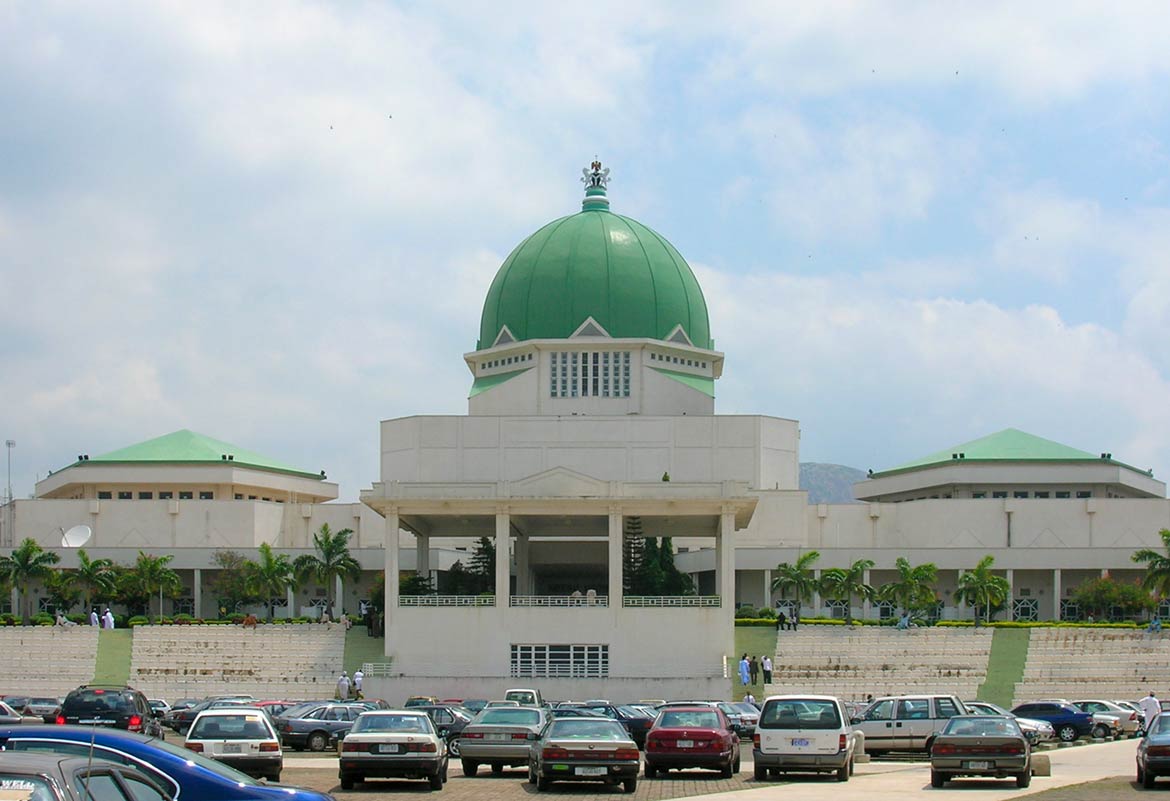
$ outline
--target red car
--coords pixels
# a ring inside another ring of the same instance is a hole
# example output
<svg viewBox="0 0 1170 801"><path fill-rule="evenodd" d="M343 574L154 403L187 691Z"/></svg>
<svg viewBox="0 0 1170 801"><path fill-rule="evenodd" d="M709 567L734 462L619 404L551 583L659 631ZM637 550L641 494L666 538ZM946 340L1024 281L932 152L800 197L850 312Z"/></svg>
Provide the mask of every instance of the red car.
<svg viewBox="0 0 1170 801"><path fill-rule="evenodd" d="M644 757L646 778L654 778L660 770L664 772L672 768L706 768L719 770L724 778L730 778L740 770L739 737L722 711L713 706L667 707L659 715L647 735Z"/></svg>

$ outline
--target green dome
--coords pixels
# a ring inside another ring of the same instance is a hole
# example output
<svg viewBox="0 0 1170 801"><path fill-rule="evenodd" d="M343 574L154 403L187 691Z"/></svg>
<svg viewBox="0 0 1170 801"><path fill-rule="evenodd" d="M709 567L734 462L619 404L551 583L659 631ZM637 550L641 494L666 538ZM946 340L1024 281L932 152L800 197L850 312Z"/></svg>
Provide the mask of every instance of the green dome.
<svg viewBox="0 0 1170 801"><path fill-rule="evenodd" d="M679 252L659 234L633 219L609 212L603 186L588 189L582 212L552 221L521 242L503 262L488 291L482 312L478 349L490 348L505 325L516 340L569 338L590 316L614 338L648 338L664 340L680 325L695 347L712 348L706 302L695 276Z"/></svg>

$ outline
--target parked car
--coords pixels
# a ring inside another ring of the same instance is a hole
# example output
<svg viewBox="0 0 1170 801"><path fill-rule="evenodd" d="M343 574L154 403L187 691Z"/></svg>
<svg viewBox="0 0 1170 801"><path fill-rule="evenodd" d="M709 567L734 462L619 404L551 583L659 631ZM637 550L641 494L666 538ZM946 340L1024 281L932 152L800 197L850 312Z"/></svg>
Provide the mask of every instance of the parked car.
<svg viewBox="0 0 1170 801"><path fill-rule="evenodd" d="M488 702L488 699L464 699L461 704L461 705L473 715L477 714L485 708Z"/></svg>
<svg viewBox="0 0 1170 801"><path fill-rule="evenodd" d="M445 742L426 713L413 710L363 712L343 738L340 749L339 778L341 789L348 790L372 777L426 779L431 790L441 790L447 780L448 766L448 752Z"/></svg>
<svg viewBox="0 0 1170 801"><path fill-rule="evenodd" d="M521 706L519 702L512 700L493 700L486 703L485 708L512 707L517 707Z"/></svg>
<svg viewBox="0 0 1170 801"><path fill-rule="evenodd" d="M216 801L334 801L329 795L306 789L262 784L229 766L160 739L123 731L93 726L26 726L0 727L0 748L13 752L53 752L65 755L132 765L149 775L173 797L194 801L209 799Z"/></svg>
<svg viewBox="0 0 1170 801"><path fill-rule="evenodd" d="M1077 708L1095 715L1100 714L1117 718L1120 733L1132 736L1136 736L1141 730L1141 722L1138 715L1132 710L1108 700L1090 699L1071 702Z"/></svg>
<svg viewBox="0 0 1170 801"><path fill-rule="evenodd" d="M585 705L582 709L596 713L622 724L639 748L644 748L647 734L654 722L654 716L648 716L643 712L631 706L610 704Z"/></svg>
<svg viewBox="0 0 1170 801"><path fill-rule="evenodd" d="M314 706L304 707L293 716L287 713L277 718L276 725L282 745L297 750L324 751L333 737L340 739L350 728L359 715L368 710L362 707L351 704L333 703L320 703Z"/></svg>
<svg viewBox="0 0 1170 801"><path fill-rule="evenodd" d="M440 736L447 745L450 756L460 757L458 739L463 730L471 721L473 716L460 706L447 704L414 707L414 709L425 713L431 720Z"/></svg>
<svg viewBox="0 0 1170 801"><path fill-rule="evenodd" d="M278 782L283 768L283 756L278 736L268 716L256 707L206 709L198 715L187 733L185 747L234 767L247 775Z"/></svg>
<svg viewBox="0 0 1170 801"><path fill-rule="evenodd" d="M762 781L769 775L791 772L834 773L838 781L848 781L854 770L855 759L862 738L853 727L843 703L837 697L820 695L781 695L768 697L765 701L753 740L754 778Z"/></svg>
<svg viewBox="0 0 1170 801"><path fill-rule="evenodd" d="M143 693L128 686L115 685L111 686L83 685L67 694L56 717L56 723L62 725L86 725L116 728L162 738L163 728Z"/></svg>
<svg viewBox="0 0 1170 801"><path fill-rule="evenodd" d="M248 697L240 698L221 698L206 699L190 707L180 708L172 707L171 711L165 714L161 720L161 724L181 734L185 734L199 713L207 709L224 708L251 705L255 700Z"/></svg>
<svg viewBox="0 0 1170 801"><path fill-rule="evenodd" d="M428 695L414 695L407 698L404 705L405 708L410 708L418 706L433 705L438 703L438 699L436 696Z"/></svg>
<svg viewBox="0 0 1170 801"><path fill-rule="evenodd" d="M522 706L530 706L541 707L545 706L544 701L539 690L524 688L514 688L506 690L504 697L505 700L515 701Z"/></svg>
<svg viewBox="0 0 1170 801"><path fill-rule="evenodd" d="M44 723L53 723L64 699L53 697L34 697L29 697L21 711L25 716L40 718Z"/></svg>
<svg viewBox="0 0 1170 801"><path fill-rule="evenodd" d="M549 716L553 718L583 717L596 718L606 717L599 713L580 707L571 706L569 707L559 706L547 711Z"/></svg>
<svg viewBox="0 0 1170 801"><path fill-rule="evenodd" d="M1098 711L1090 711L1094 724L1091 730L1091 737L1100 739L1112 736L1116 737L1120 735L1122 730L1121 721L1121 715ZM1054 698L1052 699L1039 699L1045 702L1053 702L1068 705L1086 712L1076 703L1064 698Z"/></svg>
<svg viewBox="0 0 1170 801"><path fill-rule="evenodd" d="M969 714L1013 717L1033 747L1037 744L1055 739L1055 731L1053 727L1048 721L1017 716L997 705L989 702L973 701L963 701Z"/></svg>
<svg viewBox="0 0 1170 801"><path fill-rule="evenodd" d="M740 771L740 747L738 734L732 730L730 722L719 708L707 706L670 707L659 714L647 736L645 747L645 776L654 779L659 771L665 772L672 768L703 768L719 770L723 778L729 778Z"/></svg>
<svg viewBox="0 0 1170 801"><path fill-rule="evenodd" d="M463 729L458 744L463 772L467 776L474 776L480 764L488 764L494 774L501 774L505 766L523 766L529 764L529 735L538 735L549 718L544 710L533 707L487 707Z"/></svg>
<svg viewBox="0 0 1170 801"><path fill-rule="evenodd" d="M1158 776L1170 775L1170 716L1162 714L1155 717L1149 725L1146 735L1138 744L1136 755L1137 771L1137 780L1145 789L1152 789Z"/></svg>
<svg viewBox="0 0 1170 801"><path fill-rule="evenodd" d="M165 716L172 708L168 702L162 699L148 699L148 703L153 711L161 718Z"/></svg>
<svg viewBox="0 0 1170 801"><path fill-rule="evenodd" d="M718 707L727 717L734 731L743 739L751 739L755 732L760 710L750 703L742 702L719 702Z"/></svg>
<svg viewBox="0 0 1170 801"><path fill-rule="evenodd" d="M1123 708L1130 711L1136 713L1139 724L1138 734L1144 732L1145 728L1145 717L1144 713L1138 705L1134 702L1122 700L1116 700L1112 702Z"/></svg>
<svg viewBox="0 0 1170 801"><path fill-rule="evenodd" d="M170 801L174 796L148 776L128 765L120 765L105 761L93 762L84 758L51 754L3 753L0 758L0 792L7 801L91 801L99 798L103 801L141 801L145 799L158 799Z"/></svg>
<svg viewBox="0 0 1170 801"><path fill-rule="evenodd" d="M967 776L983 776L1001 778L1014 777L1018 788L1027 788L1031 780L1031 746L1014 719L1007 716L963 716L952 717L934 740L930 753L932 787L941 788L951 779Z"/></svg>
<svg viewBox="0 0 1170 801"><path fill-rule="evenodd" d="M1058 738L1064 742L1072 742L1083 736L1091 736L1094 726L1093 716L1066 703L1051 701L1040 701L1021 704L1010 710L1013 714L1022 717L1045 720L1052 725Z"/></svg>
<svg viewBox="0 0 1170 801"><path fill-rule="evenodd" d="M640 762L638 750L625 728L613 720L597 718L557 718L551 720L538 735L532 733L528 757L528 781L541 791L548 789L554 781L598 781L610 784L621 783L626 793L635 793Z"/></svg>
<svg viewBox="0 0 1170 801"><path fill-rule="evenodd" d="M875 754L893 751L928 751L932 738L944 728L949 719L967 712L961 701L953 695L914 694L882 697L871 703L862 714L852 720L852 726L865 735L865 749L867 753Z"/></svg>
<svg viewBox="0 0 1170 801"><path fill-rule="evenodd" d="M14 709L5 702L0 701L0 725L19 725L25 722L25 717L18 710Z"/></svg>

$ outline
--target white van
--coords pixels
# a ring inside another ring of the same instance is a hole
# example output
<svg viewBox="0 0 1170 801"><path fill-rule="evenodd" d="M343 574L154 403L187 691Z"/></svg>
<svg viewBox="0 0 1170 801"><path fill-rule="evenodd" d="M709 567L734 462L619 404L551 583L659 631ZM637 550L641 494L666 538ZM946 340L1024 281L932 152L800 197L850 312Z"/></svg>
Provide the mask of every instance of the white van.
<svg viewBox="0 0 1170 801"><path fill-rule="evenodd" d="M519 706L543 707L544 704L543 699L539 690L528 688L513 688L506 691L504 697L505 700L516 701Z"/></svg>
<svg viewBox="0 0 1170 801"><path fill-rule="evenodd" d="M781 695L769 697L765 700L753 739L754 776L756 780L764 780L767 776L790 772L835 773L838 781L848 781L854 770L854 756L863 740L861 735L853 730L848 713L840 700L834 696L812 695Z"/></svg>

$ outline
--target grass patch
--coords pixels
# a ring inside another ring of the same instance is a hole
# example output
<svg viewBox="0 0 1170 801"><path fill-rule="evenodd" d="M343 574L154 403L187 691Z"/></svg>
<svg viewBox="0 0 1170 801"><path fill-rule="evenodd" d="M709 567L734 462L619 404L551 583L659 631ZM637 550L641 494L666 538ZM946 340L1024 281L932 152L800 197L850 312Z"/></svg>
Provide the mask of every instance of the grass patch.
<svg viewBox="0 0 1170 801"><path fill-rule="evenodd" d="M343 668L351 674L367 662L385 662L388 658L384 655L385 638L369 637L364 626L355 625L346 633L343 660Z"/></svg>
<svg viewBox="0 0 1170 801"><path fill-rule="evenodd" d="M746 652L750 657L754 655L758 659L767 654L776 662L777 633L773 623L768 627L735 627L735 652L731 657L730 671L732 680L732 699L740 700L749 689L758 701L762 701L764 694L763 676L761 669L757 683L744 687L740 682L738 676L738 662L741 655ZM778 678L774 673L773 682ZM780 665L775 665L778 670Z"/></svg>
<svg viewBox="0 0 1170 801"><path fill-rule="evenodd" d="M100 630L93 683L102 684L126 685L129 680L131 665L132 639L132 629Z"/></svg>
<svg viewBox="0 0 1170 801"><path fill-rule="evenodd" d="M986 679L977 692L977 698L1008 708L1012 706L1017 684L1023 679L1030 641L1030 630L1025 628L997 628L994 633L988 663Z"/></svg>

